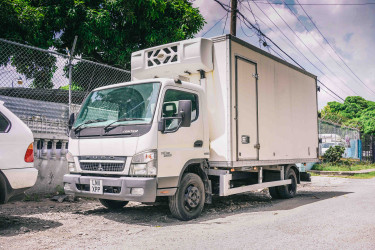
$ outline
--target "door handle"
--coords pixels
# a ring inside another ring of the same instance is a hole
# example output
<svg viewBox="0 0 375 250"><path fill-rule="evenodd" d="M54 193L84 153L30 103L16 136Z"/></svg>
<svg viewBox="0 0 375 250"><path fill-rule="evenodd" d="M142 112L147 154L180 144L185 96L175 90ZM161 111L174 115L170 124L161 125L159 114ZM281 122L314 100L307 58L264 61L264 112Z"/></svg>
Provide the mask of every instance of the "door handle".
<svg viewBox="0 0 375 250"><path fill-rule="evenodd" d="M203 145L203 141L202 140L198 140L194 142L194 147L202 147Z"/></svg>

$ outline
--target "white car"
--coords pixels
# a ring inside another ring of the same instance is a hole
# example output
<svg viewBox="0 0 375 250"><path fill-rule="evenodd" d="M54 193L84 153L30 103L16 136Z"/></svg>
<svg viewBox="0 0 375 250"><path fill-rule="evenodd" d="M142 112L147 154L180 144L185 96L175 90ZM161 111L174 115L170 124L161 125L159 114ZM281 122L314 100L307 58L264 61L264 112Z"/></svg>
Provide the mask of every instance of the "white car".
<svg viewBox="0 0 375 250"><path fill-rule="evenodd" d="M3 204L9 201L21 198L25 190L33 186L37 180L38 170L34 169L33 135L30 129L15 115L5 107L3 106L4 102L0 101L0 204Z"/></svg>

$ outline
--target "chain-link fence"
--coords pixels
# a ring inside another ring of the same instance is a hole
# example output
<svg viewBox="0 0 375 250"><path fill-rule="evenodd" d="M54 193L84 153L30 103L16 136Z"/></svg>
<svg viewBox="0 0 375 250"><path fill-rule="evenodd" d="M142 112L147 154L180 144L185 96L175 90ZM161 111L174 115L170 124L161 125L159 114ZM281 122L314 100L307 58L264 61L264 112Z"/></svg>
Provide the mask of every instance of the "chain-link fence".
<svg viewBox="0 0 375 250"><path fill-rule="evenodd" d="M370 163L375 163L375 136L373 135L364 134L361 139L362 143L362 157L363 161L372 162Z"/></svg>
<svg viewBox="0 0 375 250"><path fill-rule="evenodd" d="M69 58L69 56L57 52L52 49L46 50L2 39L0 39L0 100L4 101L6 106L34 129L39 131L41 129L47 131L57 131L66 132L61 129L61 124L67 123L69 108L69 68L71 67L72 74L71 83L71 101L73 108L77 109L77 105L81 104L83 100L90 91L98 87L128 81L131 79L130 72L125 70L102 64L76 57ZM48 129L49 125L53 126Z"/></svg>
<svg viewBox="0 0 375 250"><path fill-rule="evenodd" d="M337 145L345 147L345 152L343 156L344 158L348 158L361 159L361 152L360 131L357 129L345 127L334 123L322 120L319 120L319 137L320 141L319 146L319 155L323 156L326 151L332 146L336 146Z"/></svg>

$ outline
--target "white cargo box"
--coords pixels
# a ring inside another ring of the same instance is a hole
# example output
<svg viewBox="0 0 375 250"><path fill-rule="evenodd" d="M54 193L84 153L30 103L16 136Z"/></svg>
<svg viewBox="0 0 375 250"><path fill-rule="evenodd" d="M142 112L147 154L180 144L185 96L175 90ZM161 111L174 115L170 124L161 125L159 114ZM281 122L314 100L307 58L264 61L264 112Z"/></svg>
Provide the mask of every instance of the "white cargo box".
<svg viewBox="0 0 375 250"><path fill-rule="evenodd" d="M258 166L312 162L318 161L317 80L315 76L233 36L227 35L209 39L194 39L153 48L132 54L132 77L139 79L151 78L155 76L173 78L177 76L183 77L185 81L201 84L200 75L197 71L201 69L205 71L206 94L209 125L210 153L210 166L225 167ZM180 57L179 61L174 64L148 66L148 61L155 57L156 51L178 45L177 53ZM183 50L192 42L194 51L188 51L194 55L190 65L188 57L184 58ZM145 55L150 52L150 56Z"/></svg>

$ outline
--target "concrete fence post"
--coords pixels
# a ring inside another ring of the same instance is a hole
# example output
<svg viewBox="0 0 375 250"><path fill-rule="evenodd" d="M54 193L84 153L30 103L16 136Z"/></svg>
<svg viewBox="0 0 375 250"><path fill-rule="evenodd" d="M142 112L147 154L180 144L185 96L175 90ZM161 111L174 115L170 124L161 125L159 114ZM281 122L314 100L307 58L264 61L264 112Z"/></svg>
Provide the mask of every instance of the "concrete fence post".
<svg viewBox="0 0 375 250"><path fill-rule="evenodd" d="M34 156L37 156L38 152L38 142L39 140L38 139L34 139L33 146Z"/></svg>
<svg viewBox="0 0 375 250"><path fill-rule="evenodd" d="M48 144L49 140L48 139L44 139L43 141L42 156L43 159L47 159L48 157L47 158L48 152Z"/></svg>
<svg viewBox="0 0 375 250"><path fill-rule="evenodd" d="M61 142L61 157L66 157L67 152L66 147L67 141L63 140Z"/></svg>
<svg viewBox="0 0 375 250"><path fill-rule="evenodd" d="M56 150L57 140L51 140L52 142L51 155L51 159L56 159Z"/></svg>

